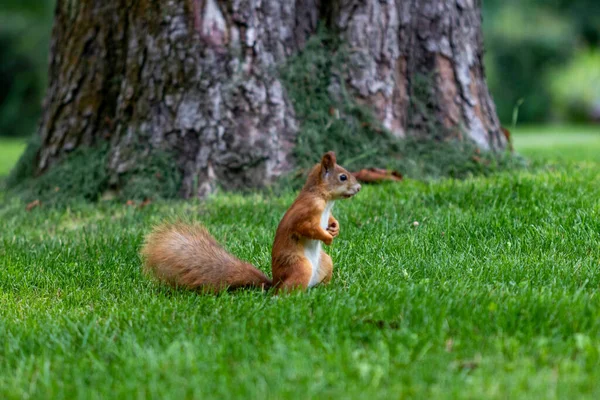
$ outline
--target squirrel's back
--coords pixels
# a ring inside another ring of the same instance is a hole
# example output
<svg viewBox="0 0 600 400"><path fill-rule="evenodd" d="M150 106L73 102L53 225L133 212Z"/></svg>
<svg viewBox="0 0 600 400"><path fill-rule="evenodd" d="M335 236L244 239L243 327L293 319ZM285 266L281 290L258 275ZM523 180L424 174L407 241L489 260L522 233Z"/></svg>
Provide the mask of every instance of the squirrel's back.
<svg viewBox="0 0 600 400"><path fill-rule="evenodd" d="M160 280L172 286L184 287L190 289L217 291L229 288L233 289L247 286L267 288L271 286L271 280L262 272L250 264L240 260L225 250L208 232L204 227L196 224L191 225L180 223L158 225L147 237L141 252L144 259L144 271L152 274Z"/></svg>

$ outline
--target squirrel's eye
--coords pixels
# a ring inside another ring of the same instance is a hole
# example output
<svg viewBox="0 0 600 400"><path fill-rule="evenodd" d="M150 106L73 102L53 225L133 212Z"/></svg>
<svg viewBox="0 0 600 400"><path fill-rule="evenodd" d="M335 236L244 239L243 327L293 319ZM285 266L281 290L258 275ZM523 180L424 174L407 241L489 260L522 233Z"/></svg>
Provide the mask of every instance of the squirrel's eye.
<svg viewBox="0 0 600 400"><path fill-rule="evenodd" d="M339 177L339 178L341 181L345 181L347 180L347 176L345 174L341 174Z"/></svg>

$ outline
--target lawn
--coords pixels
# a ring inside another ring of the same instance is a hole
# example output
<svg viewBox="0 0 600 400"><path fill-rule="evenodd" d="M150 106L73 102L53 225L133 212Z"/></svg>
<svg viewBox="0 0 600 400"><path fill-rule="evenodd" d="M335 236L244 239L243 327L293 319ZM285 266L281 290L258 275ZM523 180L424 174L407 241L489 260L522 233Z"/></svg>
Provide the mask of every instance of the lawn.
<svg viewBox="0 0 600 400"><path fill-rule="evenodd" d="M600 163L600 126L585 126L583 127L527 127L519 129L515 131L514 140L516 148L523 154L535 160L572 161L580 161L585 160Z"/></svg>
<svg viewBox="0 0 600 400"><path fill-rule="evenodd" d="M338 203L334 211L342 231L329 251L336 265L332 285L280 298L253 290L204 296L157 286L141 275L138 251L144 235L154 223L177 216L200 221L235 254L268 272L271 240L279 219L294 197L219 195L206 202L175 202L154 204L141 208L112 203L78 204L63 210L36 208L28 213L18 201L7 199L0 212L0 398L328 398L385 399L406 397L425 398L600 398L600 144L594 132L573 133L588 140L563 140L559 133L552 133L552 147L540 132L515 133L516 147L537 160L551 159L553 164L530 171L457 181L445 180L426 183L407 180L399 184L366 187L356 198Z"/></svg>
<svg viewBox="0 0 600 400"><path fill-rule="evenodd" d="M0 136L0 178L8 174L10 170L14 165L25 148L26 142L21 139L15 139L1 138Z"/></svg>

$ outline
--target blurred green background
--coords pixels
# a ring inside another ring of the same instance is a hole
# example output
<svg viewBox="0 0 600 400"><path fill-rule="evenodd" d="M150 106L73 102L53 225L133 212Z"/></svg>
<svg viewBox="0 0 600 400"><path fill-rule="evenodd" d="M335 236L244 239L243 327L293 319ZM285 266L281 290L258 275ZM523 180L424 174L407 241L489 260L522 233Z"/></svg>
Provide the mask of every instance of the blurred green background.
<svg viewBox="0 0 600 400"><path fill-rule="evenodd" d="M505 126L511 126L518 104L518 122L529 124L566 123L583 123L600 122L600 0L483 0L484 28L488 81L496 103L499 116ZM49 42L52 24L54 0L3 0L0 5L0 136L11 137L28 136L35 130L45 89Z"/></svg>
<svg viewBox="0 0 600 400"><path fill-rule="evenodd" d="M45 90L49 48L55 0L1 0L0 5L0 136L30 136L35 129L41 110L41 104Z"/></svg>
<svg viewBox="0 0 600 400"><path fill-rule="evenodd" d="M489 83L501 121L508 126L511 121L516 106L523 100L518 116L519 122L530 123L568 122L574 123L600 122L600 0L484 0L483 21L485 46L487 51L485 60Z"/></svg>

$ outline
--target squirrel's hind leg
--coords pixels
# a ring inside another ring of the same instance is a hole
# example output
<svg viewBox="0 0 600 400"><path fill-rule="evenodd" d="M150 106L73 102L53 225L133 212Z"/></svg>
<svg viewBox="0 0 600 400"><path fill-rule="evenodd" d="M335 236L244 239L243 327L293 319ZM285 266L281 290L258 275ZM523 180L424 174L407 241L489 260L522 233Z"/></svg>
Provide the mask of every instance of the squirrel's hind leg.
<svg viewBox="0 0 600 400"><path fill-rule="evenodd" d="M280 291L289 292L298 289L305 291L308 287L312 274L312 268L308 260L297 261L297 264L286 267L286 273L280 278L276 284L277 292L282 292Z"/></svg>
<svg viewBox="0 0 600 400"><path fill-rule="evenodd" d="M332 277L333 267L332 259L328 254L321 250L320 258L319 273L319 283L325 284L329 283Z"/></svg>

